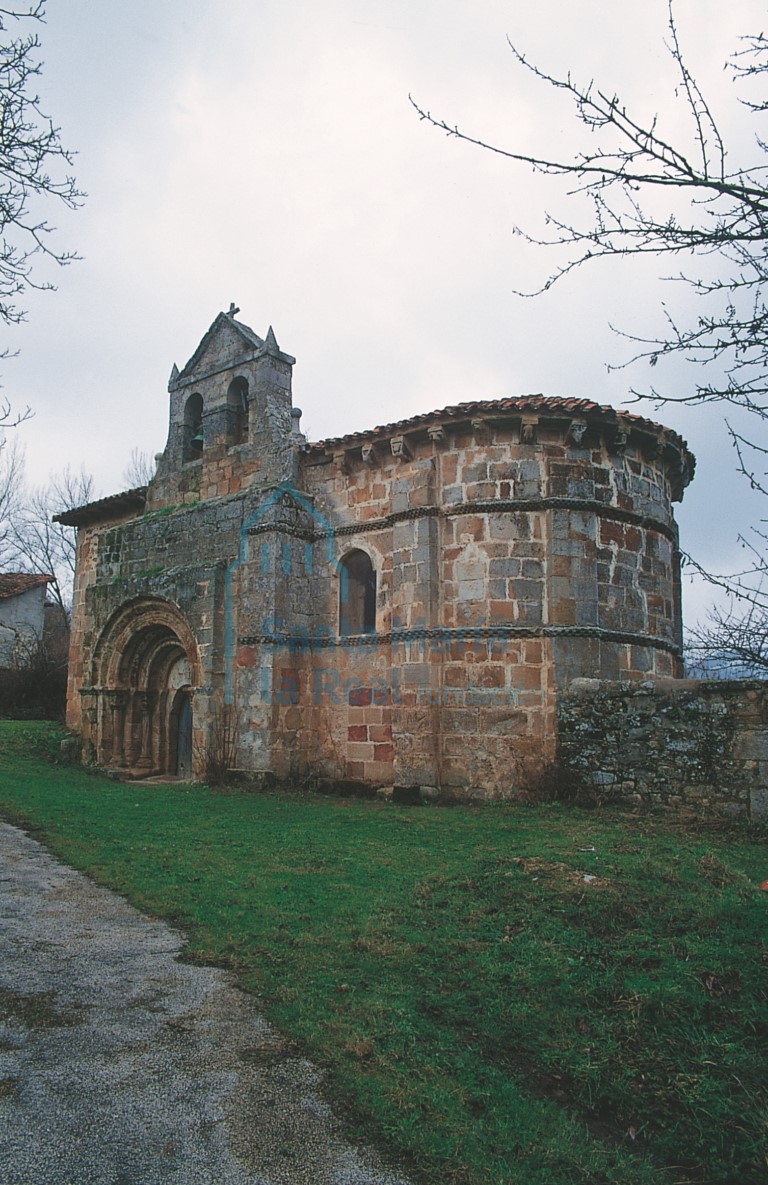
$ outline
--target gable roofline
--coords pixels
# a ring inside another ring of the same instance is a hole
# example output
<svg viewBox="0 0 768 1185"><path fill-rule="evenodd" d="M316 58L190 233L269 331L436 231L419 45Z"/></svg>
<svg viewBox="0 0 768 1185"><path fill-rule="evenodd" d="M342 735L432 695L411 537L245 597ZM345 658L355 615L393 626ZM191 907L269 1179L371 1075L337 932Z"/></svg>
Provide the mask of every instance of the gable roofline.
<svg viewBox="0 0 768 1185"><path fill-rule="evenodd" d="M0 573L0 600L13 598L38 587L45 586L55 581L55 576L48 574L17 573Z"/></svg>
<svg viewBox="0 0 768 1185"><path fill-rule="evenodd" d="M169 390L185 385L194 378L209 377L195 374L197 368L210 344L222 326L227 326L234 330L247 348L247 353L241 358L227 362L226 366L218 369L228 370L265 353L277 357L292 365L296 362L293 357L282 352L279 348L272 327L269 327L266 339L261 339L250 327L236 319L233 313L221 311L217 316L201 340L192 356L180 371L174 365L169 383Z"/></svg>

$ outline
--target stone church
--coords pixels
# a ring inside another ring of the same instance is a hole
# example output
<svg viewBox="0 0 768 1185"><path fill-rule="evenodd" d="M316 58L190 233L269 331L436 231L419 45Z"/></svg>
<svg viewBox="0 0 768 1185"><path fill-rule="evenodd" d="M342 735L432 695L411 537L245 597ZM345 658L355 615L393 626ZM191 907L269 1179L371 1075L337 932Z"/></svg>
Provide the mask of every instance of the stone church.
<svg viewBox="0 0 768 1185"><path fill-rule="evenodd" d="M79 529L67 723L82 735L86 759L131 775L203 776L216 730L225 717L236 730L236 767L283 778L308 776L385 786L433 788L447 796L506 797L555 757L557 696L576 676L636 680L681 674L681 618L678 539L672 508L693 476L694 460L680 436L649 420L581 399L528 396L465 403L338 438L307 442L290 394L293 358L280 349L271 327L263 340L241 322L234 307L218 315L185 367L171 371L168 440L150 485L111 496L58 516Z"/></svg>

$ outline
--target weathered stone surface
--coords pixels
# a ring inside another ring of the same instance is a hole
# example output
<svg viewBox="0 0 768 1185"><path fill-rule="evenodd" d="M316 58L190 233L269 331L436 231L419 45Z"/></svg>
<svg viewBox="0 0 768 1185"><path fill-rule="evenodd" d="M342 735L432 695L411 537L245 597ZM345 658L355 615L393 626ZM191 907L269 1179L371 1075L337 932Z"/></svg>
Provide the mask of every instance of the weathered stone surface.
<svg viewBox="0 0 768 1185"><path fill-rule="evenodd" d="M612 684L579 678L558 701L558 756L560 765L584 783L598 787L603 796L628 798L654 805L694 808L759 819L768 814L768 682L686 680Z"/></svg>
<svg viewBox="0 0 768 1185"><path fill-rule="evenodd" d="M336 778L400 787L433 787L450 794L512 795L556 754L556 698L573 678L654 679L679 674L681 637L677 532L671 506L692 474L694 463L680 437L656 424L587 401L530 397L468 404L337 440L306 444L291 405L291 357L281 352L272 333L261 339L231 313L220 313L186 366L171 378L169 436L141 514L134 498L110 499L64 516L79 528L68 717L93 761L124 770L204 775L211 754L226 740L236 767L286 777Z"/></svg>

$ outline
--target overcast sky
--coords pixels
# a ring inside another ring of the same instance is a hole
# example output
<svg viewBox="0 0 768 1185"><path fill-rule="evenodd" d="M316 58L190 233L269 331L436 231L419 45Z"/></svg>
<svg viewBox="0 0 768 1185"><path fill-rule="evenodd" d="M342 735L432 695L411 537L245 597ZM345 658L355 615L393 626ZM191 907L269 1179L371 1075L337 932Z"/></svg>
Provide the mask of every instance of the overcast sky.
<svg viewBox="0 0 768 1185"><path fill-rule="evenodd" d="M263 337L272 323L281 348L295 356L294 403L304 410L303 429L314 439L363 429L457 402L539 392L621 405L631 384L668 383L677 394L691 388L696 376L682 368L607 372L629 354L608 323L642 333L661 327L660 301L684 299L638 262L583 269L535 301L515 294L544 280L555 260L513 234L514 224L540 231L543 205L568 215L558 191L523 167L451 139L418 120L407 95L449 122L505 147L565 153L581 139L565 97L534 82L514 62L506 38L549 71L596 79L644 117L657 112L673 137L690 134L673 94L678 80L666 50L666 0L526 0L130 0L49 0L40 90L66 144L77 151L76 174L88 200L75 215L52 210L60 241L83 258L54 277L59 291L29 295L27 323L6 336L19 357L3 365L4 390L15 406L31 405L35 418L21 428L29 479L39 483L66 464L93 472L100 495L120 490L133 447L153 454L164 447L167 429L167 380L173 363L183 366L216 314L235 300L242 319ZM700 461L697 477L678 512L683 545L707 565L726 568L739 561L736 535L762 512L738 478L719 410L638 409L683 432ZM679 31L688 59L734 146L733 159L753 154L750 122L722 65L742 34L761 31L766 6L749 0L677 0ZM689 617L699 612L705 597L688 591Z"/></svg>

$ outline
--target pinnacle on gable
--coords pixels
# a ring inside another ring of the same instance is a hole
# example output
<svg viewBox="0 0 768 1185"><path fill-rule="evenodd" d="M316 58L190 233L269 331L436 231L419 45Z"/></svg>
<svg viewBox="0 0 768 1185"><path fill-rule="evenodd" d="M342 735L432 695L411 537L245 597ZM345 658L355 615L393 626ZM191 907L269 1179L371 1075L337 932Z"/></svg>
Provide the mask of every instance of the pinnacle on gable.
<svg viewBox="0 0 768 1185"><path fill-rule="evenodd" d="M179 370L175 362L174 362L168 383L168 390L171 391L175 386L180 374Z"/></svg>
<svg viewBox="0 0 768 1185"><path fill-rule="evenodd" d="M265 341L266 352L272 354L278 354L280 351L272 326L270 324Z"/></svg>

